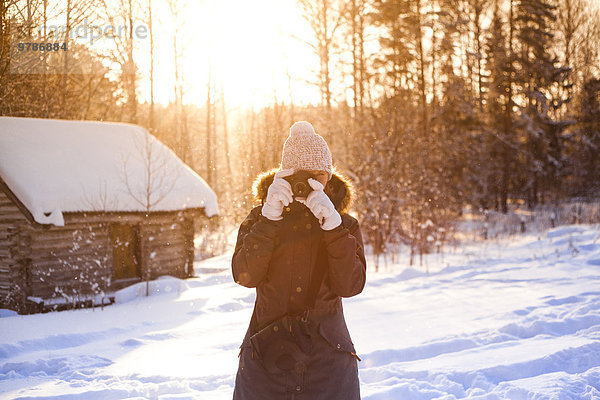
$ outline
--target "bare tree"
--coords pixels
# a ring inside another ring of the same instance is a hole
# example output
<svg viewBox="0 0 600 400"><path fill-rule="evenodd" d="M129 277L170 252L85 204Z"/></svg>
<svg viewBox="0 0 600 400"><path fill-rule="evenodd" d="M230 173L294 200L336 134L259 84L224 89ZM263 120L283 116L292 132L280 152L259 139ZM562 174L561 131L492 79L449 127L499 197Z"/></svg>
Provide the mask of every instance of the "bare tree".
<svg viewBox="0 0 600 400"><path fill-rule="evenodd" d="M173 189L180 175L180 170L178 165L172 161L173 157L169 150L148 133L144 132L134 137L134 153L122 154L122 172L121 177L129 195L134 201L145 209L145 217L141 229L150 224L149 214ZM140 244L142 256L140 261L143 278L146 282L146 296L149 296L149 288L150 272L144 257L144 245L143 240ZM137 166L133 168L129 167L133 157L137 162ZM141 172L139 167L141 164Z"/></svg>
<svg viewBox="0 0 600 400"><path fill-rule="evenodd" d="M564 64L573 70L572 76L577 89L582 90L583 84L600 72L600 7L596 2L588 0L558 0L557 26L559 33L559 44L563 47L558 49L558 53L564 55Z"/></svg>
<svg viewBox="0 0 600 400"><path fill-rule="evenodd" d="M173 28L172 36L173 54L174 82L173 85L175 114L175 125L177 146L176 151L185 163L193 167L194 166L193 153L191 149L188 114L183 98L185 93L185 80L183 56L186 49L186 45L181 28L184 26L186 10L185 3L180 0L167 0L167 4L171 21Z"/></svg>
<svg viewBox="0 0 600 400"><path fill-rule="evenodd" d="M76 26L87 21L91 16L93 12L92 7L94 2L90 0L66 0L65 10L64 8L65 22L64 39L65 43L70 44L70 40L72 35L71 31ZM68 80L69 80L72 57L69 51L63 52L62 78L62 82L60 86L60 107L62 111L62 118L69 118L69 110L67 106L67 102ZM43 10L47 10L45 6Z"/></svg>
<svg viewBox="0 0 600 400"><path fill-rule="evenodd" d="M233 173L232 169L231 162L232 155L230 151L229 135L228 128L228 118L225 97L225 91L221 82L220 89L220 94L221 112L223 131L223 139L225 158L226 172L228 177L233 177Z"/></svg>
<svg viewBox="0 0 600 400"><path fill-rule="evenodd" d="M141 206L148 212L153 210L155 206L165 199L174 187L179 176L180 171L175 164L171 161L173 157L169 150L149 134L146 133L135 137L135 147L134 153L126 154L122 154L122 178L128 193L135 202ZM142 165L143 174L141 177L138 168L133 169L130 166L132 156Z"/></svg>
<svg viewBox="0 0 600 400"><path fill-rule="evenodd" d="M216 92L213 72L209 60L209 67L207 84L206 115L205 121L206 121L205 135L206 143L206 172L207 182L211 187L216 180L215 173L216 175L216 158L212 148L214 144L214 139L216 136Z"/></svg>
<svg viewBox="0 0 600 400"><path fill-rule="evenodd" d="M128 122L137 123L137 66L133 57L134 45L134 26L140 14L139 6L136 0L118 0L118 2L109 2L102 0L103 10L107 19L112 26L117 28L119 31L112 35L114 39L115 48L109 55L110 60L117 63L120 67L121 71L121 82L123 86L123 90L126 95L126 110ZM128 30L124 36L121 31L122 26Z"/></svg>
<svg viewBox="0 0 600 400"><path fill-rule="evenodd" d="M151 132L154 130L155 126L154 114L155 108L154 83L154 35L152 13L152 0L148 0L148 25L150 40L150 103L149 118L148 125Z"/></svg>
<svg viewBox="0 0 600 400"><path fill-rule="evenodd" d="M91 193L87 192L83 184L81 185L82 189L82 203L86 208L86 209L98 212L114 210L118 209L119 201L115 193L109 199L108 183L106 179L102 179L98 178L98 190Z"/></svg>
<svg viewBox="0 0 600 400"><path fill-rule="evenodd" d="M336 33L343 23L347 5L343 2L332 0L296 0L302 11L303 16L310 25L312 29L316 43L307 42L311 47L319 59L318 83L321 94L321 104L325 107L327 124L331 124L332 114L332 73L331 64L333 52L336 45ZM329 138L331 146L335 147L334 136L330 134Z"/></svg>

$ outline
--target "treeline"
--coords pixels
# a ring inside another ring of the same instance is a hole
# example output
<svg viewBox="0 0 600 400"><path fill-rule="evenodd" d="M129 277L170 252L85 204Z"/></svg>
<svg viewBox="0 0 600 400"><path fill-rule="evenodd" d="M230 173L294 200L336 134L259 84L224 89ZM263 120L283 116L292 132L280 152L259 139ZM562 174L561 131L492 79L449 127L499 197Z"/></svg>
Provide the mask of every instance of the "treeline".
<svg viewBox="0 0 600 400"><path fill-rule="evenodd" d="M573 199L597 199L600 187L600 15L597 3L590 0L392 0L361 1L306 0L298 2L315 34L311 44L320 61L317 75L322 104L312 109L287 106L287 115L307 117L328 140L338 166L353 178L360 192L356 208L369 241L378 255L385 252L390 243L409 243L412 255L427 253L443 245L452 234L452 223L466 204L478 209L507 212L512 203L530 207ZM278 140L264 141L262 148L273 142L271 166L275 164L286 130L281 131ZM246 165L255 165L258 153L246 144ZM276 116L280 104L261 111ZM248 142L261 141L262 129Z"/></svg>
<svg viewBox="0 0 600 400"><path fill-rule="evenodd" d="M110 54L98 55L86 46L76 47L79 61L72 66L58 60L42 64L57 71L43 74L10 70L10 42L16 35L27 36L32 25L44 25L48 1L0 0L1 39L0 56L0 115L11 115L129 121L148 127L206 179L219 194L225 219L237 223L253 203L248 190L254 177L263 170L277 166L288 128L295 120L306 119L328 140L337 167L353 179L359 194L354 207L361 220L365 236L377 254L385 253L390 243L409 243L415 256L441 247L452 234L452 223L466 204L479 209L507 212L512 203L531 207L573 198L596 199L600 188L600 11L595 0L298 0L297 5L314 34L307 44L313 49L318 63L313 83L320 91L320 103L309 106L274 97L270 105L255 109L228 111L222 86L209 76L205 105L187 105L183 100L182 49L174 49L174 100L168 106L140 102L136 94L142 84L131 37L119 38ZM112 9L103 3L68 0L57 3L55 10L63 18L145 22L152 38L152 2L121 0ZM167 0L173 19L181 18L180 2ZM144 57L154 58L152 44ZM118 67L106 68L106 58Z"/></svg>

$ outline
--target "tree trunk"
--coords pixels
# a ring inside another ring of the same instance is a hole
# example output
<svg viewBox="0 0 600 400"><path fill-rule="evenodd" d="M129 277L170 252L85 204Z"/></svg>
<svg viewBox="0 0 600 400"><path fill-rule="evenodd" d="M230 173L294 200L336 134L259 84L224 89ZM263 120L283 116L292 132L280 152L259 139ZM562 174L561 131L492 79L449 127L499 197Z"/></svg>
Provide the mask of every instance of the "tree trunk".
<svg viewBox="0 0 600 400"><path fill-rule="evenodd" d="M154 43L153 32L152 9L152 0L149 0L148 6L149 18L149 24L150 46L150 102L149 119L148 124L151 132L153 132L155 128L155 124L154 111L155 107L154 92Z"/></svg>

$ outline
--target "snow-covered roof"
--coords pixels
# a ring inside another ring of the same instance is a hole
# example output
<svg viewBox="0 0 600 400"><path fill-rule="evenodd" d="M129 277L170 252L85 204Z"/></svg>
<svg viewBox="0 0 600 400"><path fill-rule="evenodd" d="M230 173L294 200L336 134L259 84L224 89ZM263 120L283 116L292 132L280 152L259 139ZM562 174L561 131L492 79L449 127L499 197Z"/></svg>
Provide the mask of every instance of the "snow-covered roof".
<svg viewBox="0 0 600 400"><path fill-rule="evenodd" d="M140 126L130 124L87 121L76 121L24 118L0 117L0 176L11 190L32 214L35 221L44 224L64 225L63 212L98 211L170 211L194 208L203 208L209 217L218 213L216 195L203 179L184 163L169 149Z"/></svg>

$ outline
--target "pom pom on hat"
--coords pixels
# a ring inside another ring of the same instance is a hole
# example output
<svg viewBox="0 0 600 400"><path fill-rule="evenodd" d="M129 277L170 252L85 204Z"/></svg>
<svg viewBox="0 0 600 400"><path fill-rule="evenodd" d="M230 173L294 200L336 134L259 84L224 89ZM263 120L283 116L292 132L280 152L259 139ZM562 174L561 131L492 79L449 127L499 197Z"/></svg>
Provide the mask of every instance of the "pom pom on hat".
<svg viewBox="0 0 600 400"><path fill-rule="evenodd" d="M307 135L312 135L316 134L314 129L312 125L308 122L304 121L300 121L295 123L294 123L290 129L290 137L294 137L294 138Z"/></svg>
<svg viewBox="0 0 600 400"><path fill-rule="evenodd" d="M304 121L300 121L293 124L290 130L290 134L285 143L283 149L281 165L282 169L305 170L314 170L327 171L330 180L332 174L332 157L326 142L320 135L316 134L314 128L309 122Z"/></svg>

